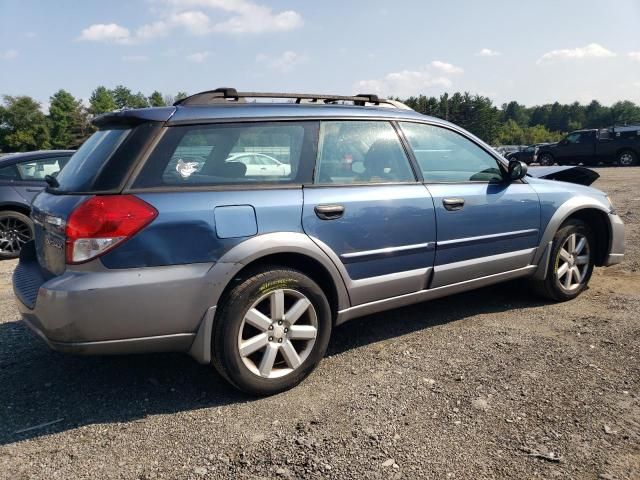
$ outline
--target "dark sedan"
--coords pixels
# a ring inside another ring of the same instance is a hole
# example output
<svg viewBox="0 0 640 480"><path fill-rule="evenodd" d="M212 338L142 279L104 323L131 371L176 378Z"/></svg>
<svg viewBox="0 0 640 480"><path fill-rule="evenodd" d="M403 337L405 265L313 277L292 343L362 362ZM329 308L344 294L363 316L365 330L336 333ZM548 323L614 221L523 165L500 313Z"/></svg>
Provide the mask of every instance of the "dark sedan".
<svg viewBox="0 0 640 480"><path fill-rule="evenodd" d="M45 175L56 175L75 152L71 150L53 150L11 154L0 157L0 259L14 258L18 256L22 245L31 239L33 235L33 224L29 217L32 199L46 186Z"/></svg>
<svg viewBox="0 0 640 480"><path fill-rule="evenodd" d="M533 163L537 160L538 149L542 146L547 145L547 143L540 143L521 148L520 150L515 152L511 152L505 155L506 158L510 160L517 160L522 161L529 165Z"/></svg>

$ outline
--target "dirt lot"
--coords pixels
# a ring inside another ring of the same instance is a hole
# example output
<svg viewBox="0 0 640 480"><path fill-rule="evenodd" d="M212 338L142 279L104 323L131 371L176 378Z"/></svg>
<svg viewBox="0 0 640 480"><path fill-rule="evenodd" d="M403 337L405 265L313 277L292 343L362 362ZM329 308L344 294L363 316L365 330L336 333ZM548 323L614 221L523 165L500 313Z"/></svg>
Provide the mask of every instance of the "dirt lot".
<svg viewBox="0 0 640 480"><path fill-rule="evenodd" d="M526 282L506 284L356 320L335 331L328 356L309 380L290 392L258 401L235 392L214 371L178 354L103 358L72 357L51 352L32 336L19 321L10 286L13 261L0 264L0 478L367 478L565 478L640 479L640 169L603 168L596 186L607 191L627 225L627 256L624 265L596 271L589 290L573 303L547 304L529 295Z"/></svg>

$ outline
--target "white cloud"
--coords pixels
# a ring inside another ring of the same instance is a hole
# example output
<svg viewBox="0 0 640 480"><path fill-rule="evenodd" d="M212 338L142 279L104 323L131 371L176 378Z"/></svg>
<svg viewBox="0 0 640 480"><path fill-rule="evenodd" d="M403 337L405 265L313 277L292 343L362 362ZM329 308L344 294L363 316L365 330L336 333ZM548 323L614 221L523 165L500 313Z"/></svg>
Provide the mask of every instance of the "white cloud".
<svg viewBox="0 0 640 480"><path fill-rule="evenodd" d="M361 80L354 85L354 90L359 93L373 93L388 96L395 96L406 97L426 92L430 88L437 87L450 88L453 83L450 76L462 73L463 69L448 63L440 61L433 61L426 66L418 70L406 70L390 73L380 79L366 80Z"/></svg>
<svg viewBox="0 0 640 480"><path fill-rule="evenodd" d="M308 57L306 54L302 54L292 51L284 51L281 55L275 56L270 56L263 54L256 55L256 62L265 64L270 68L285 73L290 71L297 65L308 61Z"/></svg>
<svg viewBox="0 0 640 480"><path fill-rule="evenodd" d="M0 59L3 60L10 60L14 59L19 56L18 51L17 51L13 49L11 49L4 51L0 51Z"/></svg>
<svg viewBox="0 0 640 480"><path fill-rule="evenodd" d="M190 54L186 56L186 59L191 62L198 63L202 63L209 57L210 53L211 52L205 51L201 52L195 52Z"/></svg>
<svg viewBox="0 0 640 480"><path fill-rule="evenodd" d="M33 39L38 37L38 34L36 32L30 31L25 33L25 37L29 39Z"/></svg>
<svg viewBox="0 0 640 480"><path fill-rule="evenodd" d="M299 28L304 24L302 17L297 11L289 10L275 13L271 7L258 4L248 0L160 0L178 9L191 8L206 8L223 11L232 14L232 17L224 21L211 25L211 31L236 34L247 33L260 33L280 31L287 31Z"/></svg>
<svg viewBox="0 0 640 480"><path fill-rule="evenodd" d="M464 70L461 68L448 63L436 60L431 62L429 66L444 73L449 74L454 74L463 73Z"/></svg>
<svg viewBox="0 0 640 480"><path fill-rule="evenodd" d="M487 48L482 48L477 54L477 56L489 57L500 56L501 54L500 52Z"/></svg>
<svg viewBox="0 0 640 480"><path fill-rule="evenodd" d="M128 29L114 23L108 24L95 24L90 26L83 30L77 40L85 41L111 43L119 43L123 44L131 42L130 33Z"/></svg>
<svg viewBox="0 0 640 480"><path fill-rule="evenodd" d="M551 62L557 60L571 60L591 58L604 58L617 56L615 53L596 43L592 43L584 47L580 47L572 49L565 49L553 50L542 55L537 62L539 64L547 62Z"/></svg>
<svg viewBox="0 0 640 480"><path fill-rule="evenodd" d="M82 31L79 40L109 43L132 44L140 41L169 35L175 29L182 29L191 34L198 35L213 33L242 34L255 34L293 30L301 27L304 23L301 15L293 9L275 13L272 8L246 0L156 0L152 5L162 4L170 8L158 9L152 6L152 12L160 12L160 17L157 21L137 27L133 36L128 29L114 23L92 25ZM220 11L230 14L229 18L218 22L212 21L208 14L198 9L207 9Z"/></svg>
<svg viewBox="0 0 640 480"><path fill-rule="evenodd" d="M122 56L122 60L126 62L145 62L149 60L149 57L144 55L124 55L126 56Z"/></svg>
<svg viewBox="0 0 640 480"><path fill-rule="evenodd" d="M635 51L637 52L629 52L628 55L632 60L639 61L640 63L640 51Z"/></svg>

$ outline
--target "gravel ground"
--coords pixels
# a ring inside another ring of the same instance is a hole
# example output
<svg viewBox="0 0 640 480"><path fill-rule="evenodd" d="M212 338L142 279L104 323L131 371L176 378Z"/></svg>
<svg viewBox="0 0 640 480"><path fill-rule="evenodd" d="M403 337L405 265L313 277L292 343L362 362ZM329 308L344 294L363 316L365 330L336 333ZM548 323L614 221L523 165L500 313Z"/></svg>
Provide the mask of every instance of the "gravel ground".
<svg viewBox="0 0 640 480"><path fill-rule="evenodd" d="M0 477L8 479L33 478L474 478L577 478L640 479L640 202L640 168L602 168L596 186L608 192L627 225L627 256L624 264L595 272L590 289L572 303L549 304L530 296L525 282L515 282L368 317L349 323L334 332L329 355L307 381L289 392L265 399L253 399L233 391L214 371L178 354L119 357L74 357L51 352L20 323L9 283L14 261L0 264Z"/></svg>

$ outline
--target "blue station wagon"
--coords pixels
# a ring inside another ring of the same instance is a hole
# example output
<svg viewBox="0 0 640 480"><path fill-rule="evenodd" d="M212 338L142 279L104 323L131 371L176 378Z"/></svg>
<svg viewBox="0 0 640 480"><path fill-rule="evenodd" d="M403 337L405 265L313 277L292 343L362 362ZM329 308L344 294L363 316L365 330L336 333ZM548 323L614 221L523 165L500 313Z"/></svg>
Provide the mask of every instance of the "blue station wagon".
<svg viewBox="0 0 640 480"><path fill-rule="evenodd" d="M239 92L226 88L194 94L170 107L120 111L95 118L96 131L33 202L34 240L24 246L12 282L25 323L54 350L91 354L185 351L204 364L212 364L231 384L254 395L272 394L292 387L308 376L324 356L333 328L353 318L521 277L529 277L532 289L557 302L573 299L586 288L594 267L620 263L624 252L624 227L605 193L587 186L536 177L522 161L509 162L479 139L450 123L421 115L397 102L370 95L344 96ZM545 175L573 167L549 167Z"/></svg>

